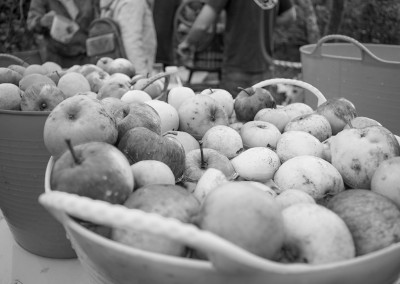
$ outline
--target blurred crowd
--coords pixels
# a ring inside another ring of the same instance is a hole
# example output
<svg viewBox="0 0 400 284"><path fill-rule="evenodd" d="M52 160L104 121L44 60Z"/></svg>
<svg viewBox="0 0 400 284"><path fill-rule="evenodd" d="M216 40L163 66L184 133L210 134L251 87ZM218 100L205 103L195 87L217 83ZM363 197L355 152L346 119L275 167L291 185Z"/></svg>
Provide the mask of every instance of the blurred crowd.
<svg viewBox="0 0 400 284"><path fill-rule="evenodd" d="M221 73L221 86L231 92L235 96L237 85L247 86L271 76L271 62L273 47L273 32L276 26L285 27L294 23L296 15L292 0L275 0L265 1L259 0L245 1L223 0L105 0L31 0L27 21L28 29L34 33L43 61L53 61L66 68L78 64L86 64L94 61L87 54L87 40L91 23L98 18L109 18L117 23L126 56L134 65L138 74L150 74L156 62L164 67L185 62L199 50L204 50L218 33L222 41L220 73Z"/></svg>

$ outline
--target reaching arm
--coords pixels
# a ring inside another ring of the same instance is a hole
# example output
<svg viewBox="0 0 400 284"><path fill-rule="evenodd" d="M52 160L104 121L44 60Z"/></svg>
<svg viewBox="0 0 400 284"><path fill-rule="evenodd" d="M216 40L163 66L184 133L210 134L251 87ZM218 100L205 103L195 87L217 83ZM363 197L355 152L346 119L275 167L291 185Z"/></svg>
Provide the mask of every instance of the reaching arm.
<svg viewBox="0 0 400 284"><path fill-rule="evenodd" d="M292 6L291 8L285 11L277 17L276 22L277 25L288 25L292 23L296 20L297 14L296 16L296 11L295 6Z"/></svg>
<svg viewBox="0 0 400 284"><path fill-rule="evenodd" d="M186 54L190 49L192 47L196 47L201 41L205 36L208 29L213 25L216 20L218 16L217 12L210 6L205 4L194 22L185 40L180 43L178 47L178 52L182 55Z"/></svg>

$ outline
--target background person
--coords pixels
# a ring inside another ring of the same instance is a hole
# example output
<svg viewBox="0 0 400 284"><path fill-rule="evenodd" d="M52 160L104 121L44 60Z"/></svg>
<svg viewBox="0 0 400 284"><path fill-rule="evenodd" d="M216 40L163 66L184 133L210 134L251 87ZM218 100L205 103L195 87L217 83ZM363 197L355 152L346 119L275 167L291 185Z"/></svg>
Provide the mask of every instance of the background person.
<svg viewBox="0 0 400 284"><path fill-rule="evenodd" d="M174 24L175 14L178 8L182 2L182 0L155 0L153 12L154 22L156 31L157 41L156 63L162 63L164 67L167 66L176 65L174 46Z"/></svg>
<svg viewBox="0 0 400 284"><path fill-rule="evenodd" d="M272 56L273 50L273 28L277 25L288 24L293 22L296 17L295 8L290 0L286 0L276 1L277 3L273 9L264 11L254 1L246 0L206 0L205 4L192 26L185 40L180 43L178 47L178 53L184 56L188 56L189 50L195 49L200 44L205 33L218 17L218 16L224 9L226 12L226 25L224 37L224 43L222 71L220 87L228 91L236 98L239 91L237 87L249 87L259 82L272 77L272 70L273 66L266 59L263 52L260 37L260 28L261 30L260 20L263 15L264 27L264 47L269 55Z"/></svg>
<svg viewBox="0 0 400 284"><path fill-rule="evenodd" d="M42 62L52 61L57 63L64 68L67 68L77 64L82 65L89 62L89 58L86 55L86 40L88 32L88 28L90 24L96 17L95 8L98 4L98 0L32 0L29 8L27 20L27 28L34 33L41 55ZM56 15L61 16L77 24L78 29L67 42L61 42L53 38L50 32Z"/></svg>
<svg viewBox="0 0 400 284"><path fill-rule="evenodd" d="M147 75L152 72L153 65L155 61L157 46L157 40L152 11L154 3L154 0L100 0L100 5L101 17L109 17L118 23L120 28L122 39L127 57L133 64L137 74Z"/></svg>

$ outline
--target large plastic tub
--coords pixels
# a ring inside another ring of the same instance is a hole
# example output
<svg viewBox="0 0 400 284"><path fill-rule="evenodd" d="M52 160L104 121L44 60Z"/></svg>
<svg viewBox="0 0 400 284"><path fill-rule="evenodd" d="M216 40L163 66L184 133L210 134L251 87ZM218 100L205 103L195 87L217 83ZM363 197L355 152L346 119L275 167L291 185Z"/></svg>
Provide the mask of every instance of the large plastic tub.
<svg viewBox="0 0 400 284"><path fill-rule="evenodd" d="M45 147L43 137L43 127L50 112L0 110L0 208L16 242L24 249L36 255L52 258L76 258L76 254L67 238L63 226L53 218L46 209L39 204L38 198L44 191L45 170L50 155Z"/></svg>
<svg viewBox="0 0 400 284"><path fill-rule="evenodd" d="M394 133L400 133L400 46L396 45L370 44L363 44L349 37L341 35L329 35L322 38L315 44L305 45L300 48L303 80L311 84L320 90L326 98L345 97L355 104L358 116L365 116L377 120L384 126ZM333 40L339 40L342 42L326 43ZM307 101L307 96L306 103L311 105L316 104L311 101Z"/></svg>

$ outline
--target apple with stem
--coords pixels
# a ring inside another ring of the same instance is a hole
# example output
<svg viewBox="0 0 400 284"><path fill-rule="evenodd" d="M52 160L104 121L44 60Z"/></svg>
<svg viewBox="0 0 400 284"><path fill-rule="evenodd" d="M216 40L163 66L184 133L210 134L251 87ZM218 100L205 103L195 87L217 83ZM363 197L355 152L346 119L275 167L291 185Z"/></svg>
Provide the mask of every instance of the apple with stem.
<svg viewBox="0 0 400 284"><path fill-rule="evenodd" d="M104 142L89 142L73 146L70 139L66 139L64 143L69 150L64 152L55 162L51 172L50 183L52 190L68 192L98 200L106 201L115 204L122 204L129 196L132 192L134 187L134 180L130 165L125 155L114 146Z"/></svg>
<svg viewBox="0 0 400 284"><path fill-rule="evenodd" d="M216 150L208 148L203 148L203 142L199 141L200 148L193 150L186 154L186 167L184 173L184 180L192 182L197 182L205 172L209 168L214 168L219 170L225 174L228 179L233 179L237 176L233 166L231 162L227 157Z"/></svg>
<svg viewBox="0 0 400 284"><path fill-rule="evenodd" d="M234 109L236 116L237 120L240 121L245 122L253 120L258 111L264 108L276 108L276 103L273 97L269 91L263 88L256 87L258 88L249 87L251 88L242 89L237 96L234 103Z"/></svg>
<svg viewBox="0 0 400 284"><path fill-rule="evenodd" d="M32 85L25 91L21 97L21 111L51 111L61 102L66 98L63 92L57 87L52 85L44 84L38 84Z"/></svg>

